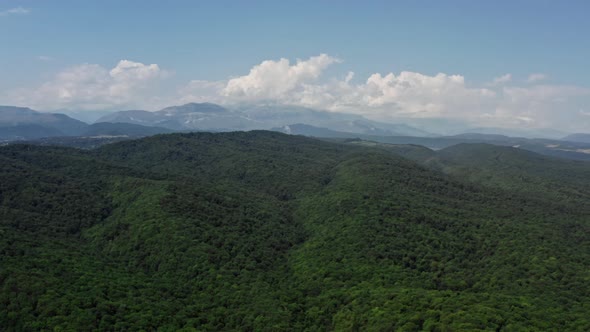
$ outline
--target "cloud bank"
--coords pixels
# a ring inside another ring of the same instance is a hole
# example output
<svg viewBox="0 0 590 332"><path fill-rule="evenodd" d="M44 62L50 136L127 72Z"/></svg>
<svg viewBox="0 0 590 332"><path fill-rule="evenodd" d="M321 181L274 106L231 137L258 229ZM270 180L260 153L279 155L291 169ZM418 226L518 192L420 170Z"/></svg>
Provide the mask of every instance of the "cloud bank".
<svg viewBox="0 0 590 332"><path fill-rule="evenodd" d="M33 89L12 91L0 97L0 103L9 103L36 107L42 109L111 109L140 108L154 110L164 106L189 102L213 102L231 106L242 103L287 104L333 111L361 114L374 119L392 121L401 118L444 118L457 119L481 126L520 127L555 127L570 130L588 128L590 119L579 109L585 109L590 99L590 89L585 87L543 84L547 77L542 74L531 74L523 86L516 85L511 74L505 74L479 85L469 84L463 75L441 73L430 75L410 71L375 73L366 78L356 78L352 70L343 77L325 77L326 69L343 61L325 53L305 59L292 62L288 59L266 60L252 67L246 74L225 80L213 81L195 79L171 91L165 81L168 73L157 65L123 60L110 69L94 64L84 64L65 69L50 80Z"/></svg>

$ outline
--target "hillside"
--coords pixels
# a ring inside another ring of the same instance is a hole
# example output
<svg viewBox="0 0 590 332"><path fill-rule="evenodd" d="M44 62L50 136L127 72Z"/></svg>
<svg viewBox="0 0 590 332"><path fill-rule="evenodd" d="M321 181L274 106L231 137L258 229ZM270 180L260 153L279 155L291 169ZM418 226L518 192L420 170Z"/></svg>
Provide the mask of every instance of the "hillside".
<svg viewBox="0 0 590 332"><path fill-rule="evenodd" d="M358 140L343 141L346 145L369 146L385 150L414 161L429 168L452 176L458 180L501 190L511 193L516 191L531 197L542 197L548 200L558 200L563 204L586 205L587 201L590 196L590 163L585 161L569 160L542 155L521 149L489 144L470 144L462 143L435 151L416 145L407 145L387 144Z"/></svg>
<svg viewBox="0 0 590 332"><path fill-rule="evenodd" d="M467 179L473 182L499 188L513 192L521 192L530 197L551 197L563 204L571 204L575 206L586 205L590 196L590 162L564 160L540 155L520 149L484 144L461 144L438 151L437 158L430 159L425 163L438 167L448 174Z"/></svg>
<svg viewBox="0 0 590 332"><path fill-rule="evenodd" d="M0 324L8 330L232 330L339 331L343 330L406 331L523 330L570 331L590 329L587 311L590 301L589 275L590 257L588 214L590 194L582 189L589 166L550 159L544 172L536 154L500 154L499 159L484 160L476 167L469 154L488 156L487 146L459 146L459 151L441 151L439 157L413 146L395 147L416 159L436 157L469 170L481 167L500 180L506 164L549 184L561 181L561 187L543 186L543 193L536 195L466 179L474 173L454 171L446 174L392 153L391 149L363 144L341 144L272 132L256 132L169 134L121 142L86 151L68 148L15 145L0 147ZM557 174L567 168L576 172L563 175Z"/></svg>

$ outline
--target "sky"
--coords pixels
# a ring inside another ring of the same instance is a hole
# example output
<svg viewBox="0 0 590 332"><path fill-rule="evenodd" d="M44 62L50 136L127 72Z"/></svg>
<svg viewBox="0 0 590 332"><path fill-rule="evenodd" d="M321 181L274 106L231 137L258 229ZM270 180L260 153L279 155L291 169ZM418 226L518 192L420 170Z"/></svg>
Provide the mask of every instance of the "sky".
<svg viewBox="0 0 590 332"><path fill-rule="evenodd" d="M452 1L131 1L40 1L0 0L0 105L26 106L39 110L112 110L135 109L157 110L165 106L207 101L229 106L240 104L288 104L333 111L361 114L374 119L394 122L400 118L439 118L460 119L481 126L545 128L549 127L572 131L590 131L590 1Z"/></svg>

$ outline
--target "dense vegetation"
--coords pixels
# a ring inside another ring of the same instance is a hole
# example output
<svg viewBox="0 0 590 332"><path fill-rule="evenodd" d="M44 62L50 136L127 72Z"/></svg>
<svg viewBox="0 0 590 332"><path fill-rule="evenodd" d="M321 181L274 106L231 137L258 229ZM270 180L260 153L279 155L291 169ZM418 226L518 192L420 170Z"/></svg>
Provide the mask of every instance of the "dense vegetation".
<svg viewBox="0 0 590 332"><path fill-rule="evenodd" d="M86 151L67 148L15 145L0 147L0 328L9 331L32 330L115 330L212 331L216 330L323 331L469 331L581 331L590 330L590 247L589 164L575 163L503 150L500 159L486 146L465 145L436 154L420 148L392 149L355 144L338 144L269 132L257 131L215 134L205 133L163 135L117 143ZM423 164L396 155L401 153Z"/></svg>

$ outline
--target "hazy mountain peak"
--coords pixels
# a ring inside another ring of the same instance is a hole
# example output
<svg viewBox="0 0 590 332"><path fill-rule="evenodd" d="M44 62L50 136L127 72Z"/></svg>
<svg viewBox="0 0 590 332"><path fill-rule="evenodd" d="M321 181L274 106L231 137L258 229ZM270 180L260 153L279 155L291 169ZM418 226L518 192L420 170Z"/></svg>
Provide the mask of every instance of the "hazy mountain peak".
<svg viewBox="0 0 590 332"><path fill-rule="evenodd" d="M84 122L73 119L66 115L57 113L44 113L38 112L26 107L6 106L0 106L0 127L3 127L3 131L0 135L3 139L20 139L34 136L37 137L42 134L61 135L76 135L82 132L88 125ZM43 128L45 129L33 130L30 128ZM16 130L17 127L21 129Z"/></svg>
<svg viewBox="0 0 590 332"><path fill-rule="evenodd" d="M8 106L0 106L0 122L10 122L13 118L17 117L21 118L24 116L31 116L40 113L26 107Z"/></svg>
<svg viewBox="0 0 590 332"><path fill-rule="evenodd" d="M157 113L174 114L199 113L222 113L227 112L227 109L219 105L211 103L188 103L183 105L177 106L173 106L167 107L157 112Z"/></svg>

